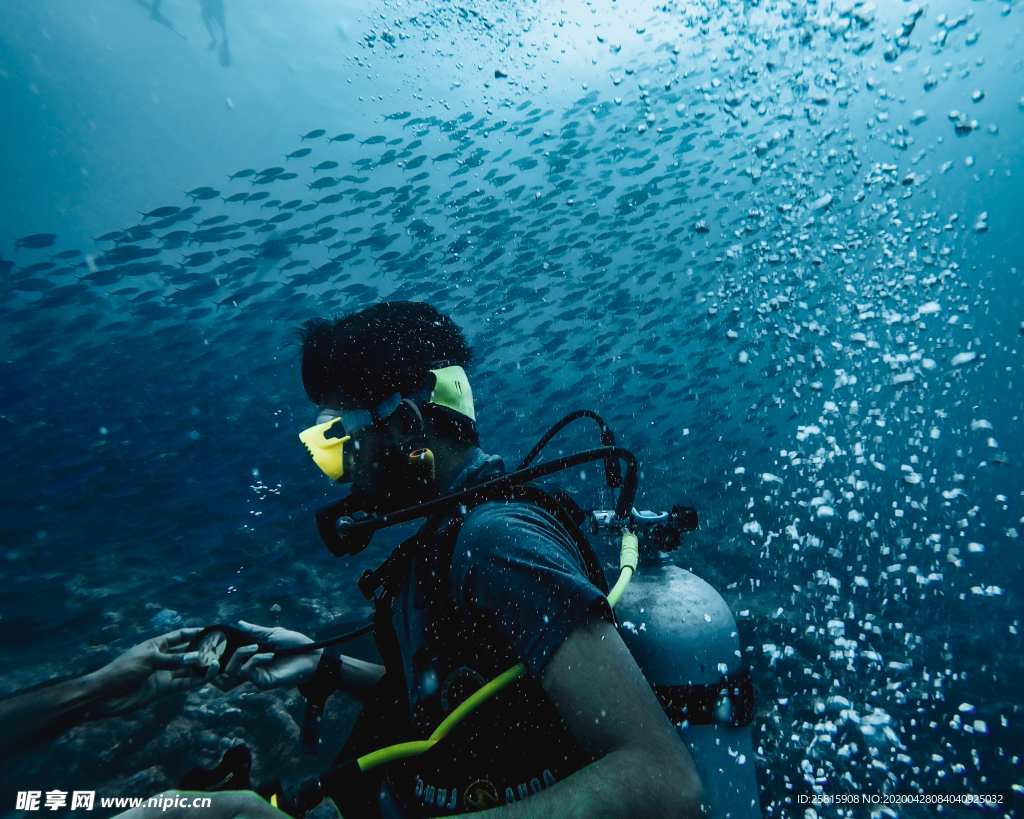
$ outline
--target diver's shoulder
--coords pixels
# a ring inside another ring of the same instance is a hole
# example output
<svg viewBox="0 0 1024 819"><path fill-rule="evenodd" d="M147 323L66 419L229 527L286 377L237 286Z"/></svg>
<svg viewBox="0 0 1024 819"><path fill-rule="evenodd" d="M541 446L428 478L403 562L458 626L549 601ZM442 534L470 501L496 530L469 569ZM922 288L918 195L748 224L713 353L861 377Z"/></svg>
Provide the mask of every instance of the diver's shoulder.
<svg viewBox="0 0 1024 819"><path fill-rule="evenodd" d="M479 504L471 508L464 517L463 527L493 526L499 524L507 526L545 524L558 524L551 515L537 505L528 501L496 499Z"/></svg>
<svg viewBox="0 0 1024 819"><path fill-rule="evenodd" d="M530 551L547 548L551 545L563 546L571 542L571 538L558 521L538 506L524 501L491 501L477 506L470 510L463 521L458 541L460 545L475 546L475 550L493 551L507 555L513 549L520 550L524 548Z"/></svg>

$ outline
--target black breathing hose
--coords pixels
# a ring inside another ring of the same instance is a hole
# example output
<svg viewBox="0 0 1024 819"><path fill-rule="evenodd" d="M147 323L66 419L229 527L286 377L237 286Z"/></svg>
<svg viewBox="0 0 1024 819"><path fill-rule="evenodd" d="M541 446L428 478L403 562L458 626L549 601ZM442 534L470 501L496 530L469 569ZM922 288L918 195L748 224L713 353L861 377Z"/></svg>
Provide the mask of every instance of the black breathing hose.
<svg viewBox="0 0 1024 819"><path fill-rule="evenodd" d="M554 436L570 423L581 418L588 417L594 419L599 425L602 446L615 446L616 442L614 433L601 416L592 410L582 409L573 412L563 418L546 432L515 470L519 471L526 468ZM605 472L606 482L609 488L618 488L622 486L622 479L617 460L613 458L605 458Z"/></svg>
<svg viewBox="0 0 1024 819"><path fill-rule="evenodd" d="M450 508L454 505L488 497L509 487L525 483L596 460L625 460L626 472L616 505L616 519L625 521L632 510L638 484L637 459L629 450L616 446L605 446L561 457L524 470L518 470L459 492L408 508L362 520L355 520L335 529L338 535L357 536L360 549L368 545L371 535L380 529L424 518ZM324 543L337 556L353 553L339 536L335 543Z"/></svg>
<svg viewBox="0 0 1024 819"><path fill-rule="evenodd" d="M276 649L274 653L276 657L282 657L293 656L340 644L357 638L372 631L373 625L372 621L363 626L341 635L297 646Z"/></svg>

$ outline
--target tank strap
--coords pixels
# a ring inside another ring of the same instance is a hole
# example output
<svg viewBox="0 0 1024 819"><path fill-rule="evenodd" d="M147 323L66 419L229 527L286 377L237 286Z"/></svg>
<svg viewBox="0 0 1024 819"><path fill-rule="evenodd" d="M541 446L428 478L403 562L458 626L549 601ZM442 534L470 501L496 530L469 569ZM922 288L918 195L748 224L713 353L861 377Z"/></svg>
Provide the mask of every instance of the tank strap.
<svg viewBox="0 0 1024 819"><path fill-rule="evenodd" d="M664 685L652 685L653 690L667 716L674 724L705 725L720 723L733 727L744 727L752 723L755 701L753 683L749 669L743 669L736 673L725 677L718 683L682 686Z"/></svg>

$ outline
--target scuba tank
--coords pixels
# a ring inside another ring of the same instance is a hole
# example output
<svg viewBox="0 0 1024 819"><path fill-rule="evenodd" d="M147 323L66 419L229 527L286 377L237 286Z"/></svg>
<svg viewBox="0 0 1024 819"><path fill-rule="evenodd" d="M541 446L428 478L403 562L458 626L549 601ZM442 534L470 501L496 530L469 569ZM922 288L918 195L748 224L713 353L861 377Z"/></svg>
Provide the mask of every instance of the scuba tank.
<svg viewBox="0 0 1024 819"><path fill-rule="evenodd" d="M743 665L736 623L728 604L709 583L674 564L666 552L679 548L681 533L698 529L697 510L676 506L669 512L656 513L633 510L630 525L639 534L640 551L637 569L616 607L619 633L690 752L701 779L710 817L735 819L761 816L750 727L754 709L754 691L749 671ZM589 514L592 534L615 534L620 527L611 512L595 511Z"/></svg>
<svg viewBox="0 0 1024 819"><path fill-rule="evenodd" d="M748 671L742 668L737 626L728 605L709 583L654 553L642 551L638 570L615 610L620 621L620 635L664 706L670 701L669 711L680 737L688 749L700 776L710 817L736 819L760 817L750 724L753 713L753 690Z"/></svg>

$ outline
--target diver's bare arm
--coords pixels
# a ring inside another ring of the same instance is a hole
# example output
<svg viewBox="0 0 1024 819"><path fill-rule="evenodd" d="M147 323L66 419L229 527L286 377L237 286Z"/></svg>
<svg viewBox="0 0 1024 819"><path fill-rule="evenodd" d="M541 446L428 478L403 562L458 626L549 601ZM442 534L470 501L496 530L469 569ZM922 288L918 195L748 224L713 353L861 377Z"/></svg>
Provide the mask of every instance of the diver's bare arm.
<svg viewBox="0 0 1024 819"><path fill-rule="evenodd" d="M196 688L204 681L196 674L195 655L186 652L187 644L199 629L181 629L145 641L125 651L101 669L83 676L46 683L31 689L13 694L0 701L0 757L6 756L32 743L51 738L83 722L126 713L147 705L163 696Z"/></svg>
<svg viewBox="0 0 1024 819"><path fill-rule="evenodd" d="M94 674L46 684L8 696L0 701L0 758L4 758L34 743L59 734L66 730L87 720L91 709L103 699L105 692Z"/></svg>
<svg viewBox="0 0 1024 819"><path fill-rule="evenodd" d="M353 658L346 655L342 655L340 688L349 693L363 697L368 696L372 689L384 674L384 666L382 665Z"/></svg>
<svg viewBox="0 0 1024 819"><path fill-rule="evenodd" d="M547 819L551 817L634 817L648 819L659 817L696 817L701 815L702 790L699 777L690 756L614 627L602 618L593 617L576 628L541 670L540 682L577 739L598 760L564 780L520 802L487 813L498 819Z"/></svg>

